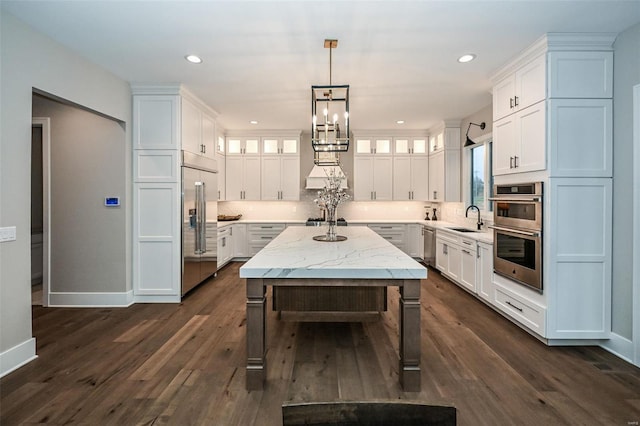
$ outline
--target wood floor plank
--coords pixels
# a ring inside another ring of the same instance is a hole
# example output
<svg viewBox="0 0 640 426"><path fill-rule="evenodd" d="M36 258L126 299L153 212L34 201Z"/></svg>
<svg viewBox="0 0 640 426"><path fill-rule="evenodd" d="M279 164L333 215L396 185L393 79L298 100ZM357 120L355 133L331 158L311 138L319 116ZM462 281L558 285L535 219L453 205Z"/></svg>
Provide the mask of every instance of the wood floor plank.
<svg viewBox="0 0 640 426"><path fill-rule="evenodd" d="M300 322L277 318L275 311L267 311L267 380L264 390L248 392L245 388L246 332L244 281L238 278L239 261L228 264L216 277L194 290L179 304L137 304L127 308L76 309L32 307L38 358L0 380L0 422L2 426L37 424L126 425L281 425L281 405L285 402L368 399L404 399L457 406L459 425L528 425L549 424L628 425L640 419L640 370L598 347L548 347L431 269L421 284L421 392L403 392L398 382L398 289L388 289L388 311L356 322Z"/></svg>

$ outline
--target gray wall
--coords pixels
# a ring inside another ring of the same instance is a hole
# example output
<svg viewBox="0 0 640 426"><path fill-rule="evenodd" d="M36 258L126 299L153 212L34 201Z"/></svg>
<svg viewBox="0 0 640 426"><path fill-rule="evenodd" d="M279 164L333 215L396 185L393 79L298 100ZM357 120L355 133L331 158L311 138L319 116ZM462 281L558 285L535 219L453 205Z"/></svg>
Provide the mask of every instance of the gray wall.
<svg viewBox="0 0 640 426"><path fill-rule="evenodd" d="M51 226L50 231L51 253L50 292L125 292L126 253L125 212L124 207L108 208L104 206L104 196L118 196L123 198L127 186L125 168L126 161L125 131L121 123L82 109L39 96L33 95L33 117L50 117L51 157Z"/></svg>
<svg viewBox="0 0 640 426"><path fill-rule="evenodd" d="M625 338L632 340L633 313L632 308L632 275L633 255L632 251L633 175L633 86L640 83L640 23L625 31L618 36L614 45L614 115L613 119L614 146L613 159L614 163L613 192L613 265L612 294L612 331Z"/></svg>
<svg viewBox="0 0 640 426"><path fill-rule="evenodd" d="M35 31L7 13L0 11L0 178L0 226L17 226L17 241L0 243L0 355L0 374L29 359L29 351L20 350L26 345L32 345L30 270L30 185L32 92L35 88L126 122L131 120L131 93L129 84ZM126 282L120 287L130 289L130 213L126 213L126 228ZM131 160L127 155L125 166L127 183L131 181ZM127 124L126 137L126 153L131 151L131 129ZM130 190L127 185L123 208L129 212Z"/></svg>

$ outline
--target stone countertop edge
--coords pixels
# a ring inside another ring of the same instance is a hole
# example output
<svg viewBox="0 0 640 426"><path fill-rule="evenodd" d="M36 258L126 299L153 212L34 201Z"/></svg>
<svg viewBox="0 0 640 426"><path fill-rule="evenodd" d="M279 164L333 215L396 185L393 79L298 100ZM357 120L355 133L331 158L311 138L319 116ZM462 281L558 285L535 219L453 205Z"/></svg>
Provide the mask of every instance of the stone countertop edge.
<svg viewBox="0 0 640 426"><path fill-rule="evenodd" d="M347 235L347 240L339 242L324 242L314 241L312 237L318 234L318 229L313 227L289 227L240 268L240 278L307 278L334 279L422 279L427 277L427 268L413 259L369 228L363 227L342 228L337 233Z"/></svg>

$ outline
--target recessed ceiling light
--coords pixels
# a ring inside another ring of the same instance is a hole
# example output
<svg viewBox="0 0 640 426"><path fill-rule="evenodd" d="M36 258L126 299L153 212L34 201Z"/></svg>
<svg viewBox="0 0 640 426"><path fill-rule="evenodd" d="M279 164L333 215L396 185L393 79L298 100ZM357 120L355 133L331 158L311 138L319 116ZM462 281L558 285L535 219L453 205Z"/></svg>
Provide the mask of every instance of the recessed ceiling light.
<svg viewBox="0 0 640 426"><path fill-rule="evenodd" d="M399 124L403 124L406 122L403 120L397 120L396 123Z"/></svg>
<svg viewBox="0 0 640 426"><path fill-rule="evenodd" d="M187 55L186 54L185 59L191 63L198 64L202 63L202 59L199 56L190 54L192 55Z"/></svg>
<svg viewBox="0 0 640 426"><path fill-rule="evenodd" d="M477 55L473 54L465 54L458 58L458 62L463 63L469 62L475 59Z"/></svg>
<svg viewBox="0 0 640 426"><path fill-rule="evenodd" d="M252 120L251 119L250 124L254 125L258 124L258 121L254 120Z"/></svg>

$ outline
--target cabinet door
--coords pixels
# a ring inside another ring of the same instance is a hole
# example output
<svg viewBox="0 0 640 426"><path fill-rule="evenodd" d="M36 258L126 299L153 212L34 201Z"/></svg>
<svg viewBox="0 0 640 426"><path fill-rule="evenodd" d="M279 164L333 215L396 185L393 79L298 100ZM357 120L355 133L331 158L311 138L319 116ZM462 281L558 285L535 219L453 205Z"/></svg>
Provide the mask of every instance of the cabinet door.
<svg viewBox="0 0 640 426"><path fill-rule="evenodd" d="M545 102L540 102L517 113L517 137L519 152L515 161L515 172L526 172L546 169L546 151Z"/></svg>
<svg viewBox="0 0 640 426"><path fill-rule="evenodd" d="M226 160L224 155L216 155L216 158L218 170L218 200L222 201L226 200Z"/></svg>
<svg viewBox="0 0 640 426"><path fill-rule="evenodd" d="M281 159L277 156L263 156L261 160L261 194L262 200L280 200L281 178Z"/></svg>
<svg viewBox="0 0 640 426"><path fill-rule="evenodd" d="M484 299L493 304L493 251L491 245L479 243L476 262L476 282L477 294Z"/></svg>
<svg viewBox="0 0 640 426"><path fill-rule="evenodd" d="M437 238L436 239L436 256L435 254L436 262L435 267L443 273L447 273L449 268L448 248L448 244Z"/></svg>
<svg viewBox="0 0 640 426"><path fill-rule="evenodd" d="M516 148L516 117L512 115L494 123L493 130L493 175L500 175L512 173Z"/></svg>
<svg viewBox="0 0 640 426"><path fill-rule="evenodd" d="M373 154L374 150L374 147L371 139L356 139L355 144L355 154Z"/></svg>
<svg viewBox="0 0 640 426"><path fill-rule="evenodd" d="M134 149L165 149L180 150L178 129L180 128L179 124L180 98L176 96L142 95L135 95L133 98L133 139Z"/></svg>
<svg viewBox="0 0 640 426"><path fill-rule="evenodd" d="M261 194L261 160L260 156L246 156L242 159L244 160L243 169L243 179L244 200L260 200Z"/></svg>
<svg viewBox="0 0 640 426"><path fill-rule="evenodd" d="M406 253L410 256L414 258L423 259L424 251L424 237L423 232L422 225L414 224L408 224L406 229L406 241L405 245L406 249Z"/></svg>
<svg viewBox="0 0 640 426"><path fill-rule="evenodd" d="M201 113L197 106L185 98L182 98L182 118L181 122L182 126L182 149L189 152L199 154L201 153Z"/></svg>
<svg viewBox="0 0 640 426"><path fill-rule="evenodd" d="M373 183L373 174L374 160L372 156L362 156L354 155L354 201L364 201L373 199L373 192L374 188Z"/></svg>
<svg viewBox="0 0 640 426"><path fill-rule="evenodd" d="M517 109L521 110L545 99L546 95L546 55L543 54L516 71L515 76L516 91L515 92L516 97L515 101L515 105Z"/></svg>
<svg viewBox="0 0 640 426"><path fill-rule="evenodd" d="M448 259L449 263L447 272L450 277L457 282L461 282L462 258L462 252L459 246L453 245L448 245Z"/></svg>
<svg viewBox="0 0 640 426"><path fill-rule="evenodd" d="M233 241L233 257L244 258L248 257L247 229L245 224L233 224L231 230Z"/></svg>
<svg viewBox="0 0 640 426"><path fill-rule="evenodd" d="M210 117L205 114L202 114L201 129L201 153L205 156L209 158L215 158L216 152L216 132L215 121Z"/></svg>
<svg viewBox="0 0 640 426"><path fill-rule="evenodd" d="M433 154L429 158L429 168L428 172L429 176L429 199L435 201L444 201L444 150Z"/></svg>
<svg viewBox="0 0 640 426"><path fill-rule="evenodd" d="M401 157L393 157L393 200L412 200L411 193L412 189L411 180L412 175L411 162L411 157L407 156Z"/></svg>
<svg viewBox="0 0 640 426"><path fill-rule="evenodd" d="M514 112L515 79L515 75L510 75L496 84L493 88L493 119L496 121Z"/></svg>
<svg viewBox="0 0 640 426"><path fill-rule="evenodd" d="M281 200L290 200L294 201L300 199L300 160L299 156L286 156L286 154L281 157Z"/></svg>
<svg viewBox="0 0 640 426"><path fill-rule="evenodd" d="M374 184L374 199L380 201L388 201L393 199L393 185L392 183L393 179L392 173L393 167L392 156L386 156L382 157L376 156L374 162L374 172L373 176Z"/></svg>
<svg viewBox="0 0 640 426"><path fill-rule="evenodd" d="M243 158L239 157L229 156L226 159L226 200L230 201L241 200L243 188Z"/></svg>
<svg viewBox="0 0 640 426"><path fill-rule="evenodd" d="M414 156L411 160L411 182L412 200L416 200L425 201L429 199L428 180L429 182L429 158L425 156Z"/></svg>
<svg viewBox="0 0 640 426"><path fill-rule="evenodd" d="M476 294L476 252L469 250L465 248L461 248L460 251L461 261L460 280L460 284L472 292Z"/></svg>

